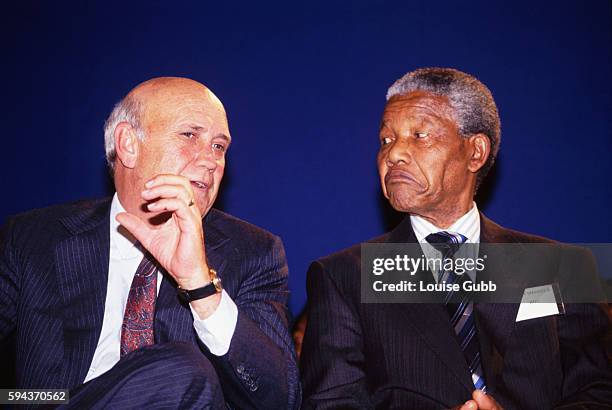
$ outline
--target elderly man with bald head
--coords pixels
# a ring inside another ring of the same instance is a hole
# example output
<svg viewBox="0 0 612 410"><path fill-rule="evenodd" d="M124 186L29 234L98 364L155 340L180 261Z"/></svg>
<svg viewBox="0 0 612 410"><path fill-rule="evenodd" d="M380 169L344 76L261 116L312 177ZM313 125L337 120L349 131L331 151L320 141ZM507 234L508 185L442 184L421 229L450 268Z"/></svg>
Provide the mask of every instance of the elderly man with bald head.
<svg viewBox="0 0 612 410"><path fill-rule="evenodd" d="M116 191L112 199L75 203L31 211L12 218L2 230L0 265L0 342L15 336L17 387L22 388L70 390L70 406L77 408L298 408L300 392L292 342L287 329L287 266L281 239L259 228L212 208L224 173L226 153L232 141L223 104L206 86L186 78L155 78L136 86L113 110L105 124L106 156L113 175Z"/></svg>

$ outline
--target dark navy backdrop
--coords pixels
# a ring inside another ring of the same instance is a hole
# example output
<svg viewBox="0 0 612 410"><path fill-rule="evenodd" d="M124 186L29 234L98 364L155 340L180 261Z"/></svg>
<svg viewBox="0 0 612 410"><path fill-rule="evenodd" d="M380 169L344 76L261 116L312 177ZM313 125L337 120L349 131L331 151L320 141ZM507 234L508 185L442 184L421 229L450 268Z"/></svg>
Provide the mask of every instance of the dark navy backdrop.
<svg viewBox="0 0 612 410"><path fill-rule="evenodd" d="M422 66L452 66L474 74L491 88L500 108L502 120L501 156L494 174L481 194L481 206L492 219L507 226L567 241L612 242L611 201L610 65L611 13L609 0L529 1L502 2L330 1L318 2L198 2L24 1L2 7L3 128L1 221L13 213L85 197L99 197L111 192L103 159L102 125L113 104L137 83L154 76L169 75L188 76L206 83L225 102L234 139L220 207L283 236L291 269L292 310L297 313L305 301L305 272L310 260L381 233L396 220L381 200L376 172L377 128L387 86L407 71Z"/></svg>

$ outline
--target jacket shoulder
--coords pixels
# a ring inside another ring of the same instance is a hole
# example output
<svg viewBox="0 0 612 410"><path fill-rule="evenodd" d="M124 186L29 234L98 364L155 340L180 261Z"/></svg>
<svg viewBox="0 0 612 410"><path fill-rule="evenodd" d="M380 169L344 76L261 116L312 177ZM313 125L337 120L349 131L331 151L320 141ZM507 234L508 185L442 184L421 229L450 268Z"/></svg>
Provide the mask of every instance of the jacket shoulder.
<svg viewBox="0 0 612 410"><path fill-rule="evenodd" d="M2 228L3 235L10 231L16 240L22 235L30 237L45 236L57 234L67 233L72 223L77 219L85 221L93 218L98 221L107 213L110 202L110 197L105 199L89 200L82 200L30 210L12 216L7 219Z"/></svg>
<svg viewBox="0 0 612 410"><path fill-rule="evenodd" d="M507 228L496 223L481 214L481 242L502 243L540 243L557 244L557 241L545 237Z"/></svg>
<svg viewBox="0 0 612 410"><path fill-rule="evenodd" d="M280 241L280 238L272 233L262 228L220 210L214 208L209 211L205 218L205 229L213 228L221 232L224 236L244 242L249 243L268 243Z"/></svg>
<svg viewBox="0 0 612 410"><path fill-rule="evenodd" d="M15 266L28 266L34 261L45 263L53 260L53 256L57 245L77 232L90 227L100 226L105 220L108 225L108 208L109 200L98 200L96 201L81 201L31 210L16 215L9 218L0 229L0 257L6 261L12 260Z"/></svg>
<svg viewBox="0 0 612 410"><path fill-rule="evenodd" d="M333 271L337 268L355 267L360 268L361 247L362 243L383 243L388 242L390 233L388 233L372 238L364 242L356 244L318 259L314 263L319 264Z"/></svg>

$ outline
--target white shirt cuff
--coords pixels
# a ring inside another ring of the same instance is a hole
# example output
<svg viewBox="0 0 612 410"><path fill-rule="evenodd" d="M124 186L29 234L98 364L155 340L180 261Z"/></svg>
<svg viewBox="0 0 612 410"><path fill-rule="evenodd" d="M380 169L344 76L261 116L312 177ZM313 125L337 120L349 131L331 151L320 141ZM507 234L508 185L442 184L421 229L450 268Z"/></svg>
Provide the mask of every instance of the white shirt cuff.
<svg viewBox="0 0 612 410"><path fill-rule="evenodd" d="M215 311L207 319L200 319L198 315L190 304L190 308L194 319L194 327L201 341L205 344L212 354L219 356L225 355L229 350L232 338L236 327L238 316L238 310L236 305L229 295L222 289L221 300Z"/></svg>

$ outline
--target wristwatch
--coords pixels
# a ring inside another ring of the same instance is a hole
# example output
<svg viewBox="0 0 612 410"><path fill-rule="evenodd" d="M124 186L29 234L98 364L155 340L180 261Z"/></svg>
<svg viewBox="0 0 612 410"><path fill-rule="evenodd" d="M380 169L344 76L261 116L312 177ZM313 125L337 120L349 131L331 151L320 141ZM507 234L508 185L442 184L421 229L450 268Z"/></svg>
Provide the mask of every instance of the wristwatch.
<svg viewBox="0 0 612 410"><path fill-rule="evenodd" d="M207 284L202 287L191 290L181 289L183 288L178 287L178 295L181 300L187 303L196 300L202 299L210 296L222 291L221 279L217 277L217 272L213 269L209 269L209 274L211 282Z"/></svg>

